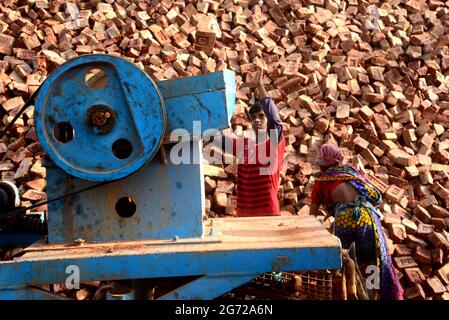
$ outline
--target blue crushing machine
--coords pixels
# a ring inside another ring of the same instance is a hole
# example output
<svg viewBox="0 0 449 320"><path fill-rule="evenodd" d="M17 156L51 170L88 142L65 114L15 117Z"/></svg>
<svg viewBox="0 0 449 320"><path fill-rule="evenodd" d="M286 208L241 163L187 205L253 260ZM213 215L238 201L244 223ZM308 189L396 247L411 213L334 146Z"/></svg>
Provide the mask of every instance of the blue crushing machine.
<svg viewBox="0 0 449 320"><path fill-rule="evenodd" d="M338 239L330 234L315 217L286 216L245 218L206 218L201 134L195 131L193 123L200 123L202 132L208 129L222 130L228 127L233 113L236 94L235 74L228 70L197 76L156 82L132 63L117 57L106 55L87 55L70 60L55 70L41 86L36 96L34 117L37 137L47 156L46 162L48 199L59 199L48 204L48 236L23 248L24 254L9 261L0 261L0 299L58 299L57 295L40 289L35 286L66 282L68 267L75 266L79 272L79 282L90 281L195 276L193 280L160 297L160 299L213 299L247 282L265 272L341 269L341 247ZM181 156L185 160L178 164L171 155ZM169 136L178 133L176 142Z"/></svg>

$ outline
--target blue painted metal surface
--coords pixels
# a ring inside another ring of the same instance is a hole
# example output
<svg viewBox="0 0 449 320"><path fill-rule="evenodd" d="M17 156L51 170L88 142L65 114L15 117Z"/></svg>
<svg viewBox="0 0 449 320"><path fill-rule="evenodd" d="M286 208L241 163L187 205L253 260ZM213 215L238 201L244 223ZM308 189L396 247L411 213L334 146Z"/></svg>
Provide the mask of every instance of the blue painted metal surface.
<svg viewBox="0 0 449 320"><path fill-rule="evenodd" d="M67 254L61 255L56 252L45 259L39 259L27 261L0 262L0 290L25 285L34 285L50 283L64 283L67 277L66 268L70 265L78 265L80 272L80 281L132 279L171 277L190 275L212 275L244 273L251 274L258 274L271 271L292 271L334 269L341 269L340 248L336 247L325 248L321 247L313 248L286 248L278 249L274 248L258 250L252 249L240 250L236 249L227 251L184 252L179 248L173 248L172 252L153 249L131 249L119 252L107 253L100 250L82 251L78 254L71 255Z"/></svg>
<svg viewBox="0 0 449 320"><path fill-rule="evenodd" d="M166 120L164 103L155 83L142 71L130 62L117 57L105 55L90 55L79 57L69 61L54 71L42 85L36 99L35 116L36 134L47 155L60 167L73 176L92 181L109 181L123 178L135 172L149 162L158 149L165 131ZM98 134L85 119L91 106L109 106L115 114L115 123L108 134ZM99 89L89 87L86 83L86 73L95 68L101 69L107 76L106 85ZM114 156L112 150L113 143L120 139L125 139L132 143L132 153L127 159L121 159ZM54 134L56 125L67 122L73 127L74 135L73 139L65 143L58 141Z"/></svg>
<svg viewBox="0 0 449 320"><path fill-rule="evenodd" d="M169 161L168 165L162 165L159 159L155 159L137 174L96 189L81 193L73 197L49 204L48 226L50 243L70 242L79 237L89 242L146 239L170 239L174 236L181 238L201 237L203 233L202 217L204 212L205 196L203 178L203 165L200 136L203 131L212 128L219 130L228 127L233 111L236 92L235 77L233 72L227 70L198 76L158 82L167 110L167 128L165 136L174 130L181 129L186 133L181 135L184 142L166 145ZM94 185L89 181L68 176L66 167L57 162L55 166L50 163L47 167L47 195L51 199ZM131 197L136 205L136 213L128 218L121 217L117 214L115 205L121 197ZM90 143L102 149L108 148L110 141L100 136ZM199 133L194 131L193 121L200 121ZM185 162L178 164L180 157L185 156ZM113 157L110 153L102 156L108 158ZM101 102L101 94L94 97ZM84 68L81 60L78 68ZM195 139L191 139L196 134Z"/></svg>
<svg viewBox="0 0 449 320"><path fill-rule="evenodd" d="M221 130L228 127L233 111L236 93L235 74L228 70L194 77L155 82L133 64L123 59L107 55L86 55L71 60L54 71L42 85L36 100L35 113L36 134L42 146L51 159L60 167L73 176L90 181L109 181L124 178L137 171L151 160L158 148L164 135L169 135L174 129L183 129L193 135L193 121L200 121L202 130L211 129ZM87 117L92 106L108 106L115 114L115 123L111 131L106 134L98 134L98 128L88 124ZM90 87L86 84L85 75L94 68L101 69L106 75L106 85L99 89ZM112 155L112 144L119 139L125 139L132 143L132 154L127 158L122 160ZM62 123L68 123L73 127L74 135L73 139L65 143L58 141L54 133L55 127Z"/></svg>
<svg viewBox="0 0 449 320"><path fill-rule="evenodd" d="M226 274L224 275L204 276L168 293L157 299L160 300L210 300L222 295L227 292L250 281L258 276L260 274Z"/></svg>
<svg viewBox="0 0 449 320"><path fill-rule="evenodd" d="M89 242L147 239L170 239L175 235L181 238L188 238L201 237L203 233L202 215L203 215L205 196L201 156L193 163L194 157L201 154L201 141L189 141L178 144L191 152L187 159L193 164L182 164L176 165L169 159L168 165L163 165L158 156L148 165L136 174L126 178L48 205L48 217L49 243L71 242L79 237ZM54 166L47 166L47 194L50 199L55 198L61 195L90 186L95 183L70 177L62 170ZM118 215L115 208L117 201L123 197L131 197L136 205L136 213L127 219ZM173 146L166 146L168 154L172 150Z"/></svg>
<svg viewBox="0 0 449 320"><path fill-rule="evenodd" d="M173 80L159 81L157 84L164 99L166 107L167 117L167 135L177 129L185 129L191 137L193 134L193 121L201 121L201 132L210 129L222 130L229 127L234 109L236 91L235 72L228 70L223 71Z"/></svg>

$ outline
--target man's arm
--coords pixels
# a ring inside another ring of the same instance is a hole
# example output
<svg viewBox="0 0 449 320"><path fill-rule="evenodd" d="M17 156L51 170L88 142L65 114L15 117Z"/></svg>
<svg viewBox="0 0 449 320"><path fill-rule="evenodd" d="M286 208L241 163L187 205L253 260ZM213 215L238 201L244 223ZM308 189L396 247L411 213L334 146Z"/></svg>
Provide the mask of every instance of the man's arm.
<svg viewBox="0 0 449 320"><path fill-rule="evenodd" d="M270 134L272 129L276 130L278 138L277 142L279 143L282 138L283 129L282 122L280 118L278 109L276 105L268 94L263 84L262 70L260 70L257 81L257 89L261 103L262 108L267 118L267 123L268 131Z"/></svg>
<svg viewBox="0 0 449 320"><path fill-rule="evenodd" d="M269 131L267 132L271 133L271 130L275 129L278 137L278 143L280 142L282 138L283 130L282 122L279 115L277 106L275 104L270 97L264 97L261 102L261 105L264 112L266 116L268 121L267 126Z"/></svg>

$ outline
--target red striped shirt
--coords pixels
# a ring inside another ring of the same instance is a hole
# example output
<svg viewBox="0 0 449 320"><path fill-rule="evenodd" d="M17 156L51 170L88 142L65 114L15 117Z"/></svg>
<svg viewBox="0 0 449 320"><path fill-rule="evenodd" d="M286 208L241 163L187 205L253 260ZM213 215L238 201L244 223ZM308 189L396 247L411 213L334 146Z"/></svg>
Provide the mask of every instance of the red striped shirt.
<svg viewBox="0 0 449 320"><path fill-rule="evenodd" d="M237 181L237 216L267 216L280 214L279 202L277 196L279 184L279 172L282 164L285 146L285 140L283 137L278 144L271 144L269 138L264 142L257 144L247 138L233 138L233 152L237 159L238 166Z"/></svg>

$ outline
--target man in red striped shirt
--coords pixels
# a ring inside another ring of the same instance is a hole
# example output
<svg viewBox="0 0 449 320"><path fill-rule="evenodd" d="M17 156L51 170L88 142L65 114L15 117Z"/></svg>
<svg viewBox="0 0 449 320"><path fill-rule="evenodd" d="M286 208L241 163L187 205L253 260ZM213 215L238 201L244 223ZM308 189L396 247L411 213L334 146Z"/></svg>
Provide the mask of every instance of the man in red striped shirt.
<svg viewBox="0 0 449 320"><path fill-rule="evenodd" d="M277 106L269 96L262 82L262 71L259 71L257 79L257 89L260 103L256 102L249 110L249 114L253 130L252 135L240 137L223 135L223 141L228 147L221 145L226 152L232 150L233 155L236 157L238 166L237 181L237 216L243 217L258 216L271 216L280 214L279 202L277 196L279 184L279 176L280 168L282 164L285 146L285 140L282 133L283 129Z"/></svg>

